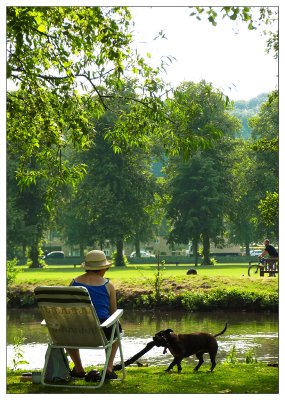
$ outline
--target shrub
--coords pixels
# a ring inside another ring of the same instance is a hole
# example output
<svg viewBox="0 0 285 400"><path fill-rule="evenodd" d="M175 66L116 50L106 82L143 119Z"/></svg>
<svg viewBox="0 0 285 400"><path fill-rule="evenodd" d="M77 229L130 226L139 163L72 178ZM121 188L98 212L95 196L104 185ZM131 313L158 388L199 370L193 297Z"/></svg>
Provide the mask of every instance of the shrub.
<svg viewBox="0 0 285 400"><path fill-rule="evenodd" d="M33 306L37 303L35 303L35 298L33 290L24 288L21 288L17 286L11 286L7 288L7 297L8 307L26 307Z"/></svg>
<svg viewBox="0 0 285 400"><path fill-rule="evenodd" d="M11 260L7 260L6 266L7 272L7 284L8 286L12 284L15 280L16 276L21 270L21 268L17 267L17 262L19 261L15 258Z"/></svg>
<svg viewBox="0 0 285 400"><path fill-rule="evenodd" d="M112 261L115 266L126 266L128 264L128 260L126 256L124 255L121 257L115 250L112 254Z"/></svg>
<svg viewBox="0 0 285 400"><path fill-rule="evenodd" d="M225 363L226 364L237 364L239 362L237 356L236 346L234 345L233 345L229 353L226 358Z"/></svg>
<svg viewBox="0 0 285 400"><path fill-rule="evenodd" d="M252 364L257 363L256 355L254 351L252 350L248 350L245 354L245 363L248 364Z"/></svg>
<svg viewBox="0 0 285 400"><path fill-rule="evenodd" d="M208 301L207 296L204 292L186 292L182 295L181 301L182 305L188 310L191 311L206 310L208 306L207 305Z"/></svg>

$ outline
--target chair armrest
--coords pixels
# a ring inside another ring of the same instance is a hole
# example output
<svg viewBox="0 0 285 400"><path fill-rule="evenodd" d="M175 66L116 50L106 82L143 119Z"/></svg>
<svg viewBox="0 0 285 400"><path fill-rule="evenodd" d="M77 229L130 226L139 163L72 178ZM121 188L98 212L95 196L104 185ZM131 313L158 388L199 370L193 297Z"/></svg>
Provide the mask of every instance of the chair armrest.
<svg viewBox="0 0 285 400"><path fill-rule="evenodd" d="M123 309L119 309L115 311L105 322L100 325L103 329L103 327L108 327L112 326L115 322L119 320L123 313Z"/></svg>

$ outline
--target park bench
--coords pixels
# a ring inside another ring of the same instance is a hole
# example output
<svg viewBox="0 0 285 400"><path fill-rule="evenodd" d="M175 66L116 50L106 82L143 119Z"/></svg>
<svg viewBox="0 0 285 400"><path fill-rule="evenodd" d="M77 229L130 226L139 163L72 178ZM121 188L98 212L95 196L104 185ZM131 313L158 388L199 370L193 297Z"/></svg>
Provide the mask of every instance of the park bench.
<svg viewBox="0 0 285 400"><path fill-rule="evenodd" d="M279 273L279 259L277 258L266 258L265 261L264 265L260 266L260 276L262 276L262 277L266 274L268 274L270 276L275 276L276 273Z"/></svg>
<svg viewBox="0 0 285 400"><path fill-rule="evenodd" d="M168 262L160 263L161 266L168 266L175 265L176 267L179 266L180 263L176 261L172 261Z"/></svg>
<svg viewBox="0 0 285 400"><path fill-rule="evenodd" d="M159 262L159 266L162 267L165 267L175 265L177 268L180 264L180 262L174 261L169 261L171 262L165 261L163 261L163 260ZM157 261L156 264L152 265L155 267L157 267L158 265Z"/></svg>

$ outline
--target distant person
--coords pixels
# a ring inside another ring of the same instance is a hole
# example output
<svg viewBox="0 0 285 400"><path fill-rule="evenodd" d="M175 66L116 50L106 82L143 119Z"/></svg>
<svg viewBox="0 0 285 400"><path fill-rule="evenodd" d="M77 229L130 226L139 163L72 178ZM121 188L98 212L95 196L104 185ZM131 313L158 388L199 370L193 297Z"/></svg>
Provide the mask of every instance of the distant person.
<svg viewBox="0 0 285 400"><path fill-rule="evenodd" d="M99 250L91 250L86 256L85 261L80 265L85 269L85 273L77 277L71 282L70 286L83 286L88 290L91 300L101 324L107 319L117 310L116 295L116 291L114 287L104 275L111 265L112 263L107 260L104 252ZM85 376L85 371L81 361L79 349L67 349L67 351L75 365L71 373L73 377L84 378ZM113 345L106 373L106 379L117 379L117 375L113 372L113 364L116 352L118 348L118 344L116 341ZM106 337L109 339L111 335L111 327L109 328L104 328Z"/></svg>
<svg viewBox="0 0 285 400"><path fill-rule="evenodd" d="M267 238L264 242L265 248L259 257L260 258L266 257L271 259L267 261L267 265L268 265L270 271L276 269L276 264L275 266L276 261L278 258L278 253L276 249L271 245L269 240ZM274 276L274 273L273 273L268 276Z"/></svg>
<svg viewBox="0 0 285 400"><path fill-rule="evenodd" d="M278 258L278 253L274 247L274 246L271 245L269 240L267 238L264 242L265 248L259 257L260 258L267 256L269 256L271 258Z"/></svg>

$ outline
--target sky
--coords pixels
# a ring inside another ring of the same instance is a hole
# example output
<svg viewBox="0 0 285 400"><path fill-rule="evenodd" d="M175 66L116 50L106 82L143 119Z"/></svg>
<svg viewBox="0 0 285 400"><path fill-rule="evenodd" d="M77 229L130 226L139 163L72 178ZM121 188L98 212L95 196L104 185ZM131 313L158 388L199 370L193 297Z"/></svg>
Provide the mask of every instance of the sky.
<svg viewBox="0 0 285 400"><path fill-rule="evenodd" d="M220 20L217 26L212 26L208 20L199 21L194 17L190 17L191 10L187 7L162 6L158 7L131 7L132 14L135 24L134 32L136 40L135 44L143 56L148 52L152 55L150 62L157 65L161 56L172 56L176 59L167 69L168 73L164 78L176 87L181 81L191 81L198 82L204 79L220 89L233 100L247 100L256 96L261 93L268 93L278 87L278 62L274 59L272 54L265 54L266 38L260 34L260 31L249 31L244 23L237 24L229 19ZM167 39L153 40L162 29Z"/></svg>
<svg viewBox="0 0 285 400"><path fill-rule="evenodd" d="M194 17L190 17L191 10L186 6L131 6L137 2L130 2L130 9L135 23L134 32L135 44L142 56L149 52L152 56L148 61L153 66L159 65L161 56L171 56L175 58L167 68L167 74L163 77L173 86L177 86L180 82L187 81L199 82L204 79L215 87L220 89L233 100L248 100L262 93L269 93L278 86L278 62L274 59L272 54L265 54L266 38L260 34L260 30L249 31L245 23L238 24L228 19L220 19L217 26L213 27L205 17L201 22ZM153 40L162 29L166 38ZM27 3L20 1L15 1L15 5L27 5L34 2ZM66 5L82 5L78 2L67 1ZM50 0L51 5L60 5L60 1L54 2ZM42 5L40 0L37 5ZM168 4L165 0L162 4ZM96 4L101 5L99 0Z"/></svg>

